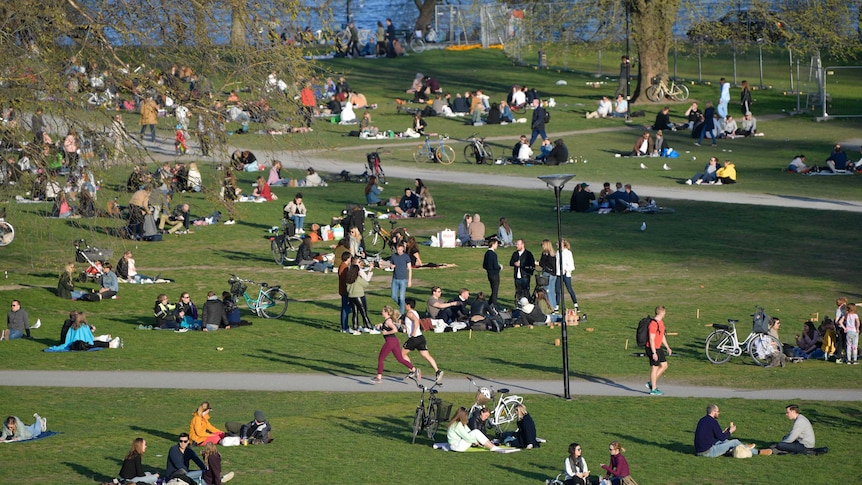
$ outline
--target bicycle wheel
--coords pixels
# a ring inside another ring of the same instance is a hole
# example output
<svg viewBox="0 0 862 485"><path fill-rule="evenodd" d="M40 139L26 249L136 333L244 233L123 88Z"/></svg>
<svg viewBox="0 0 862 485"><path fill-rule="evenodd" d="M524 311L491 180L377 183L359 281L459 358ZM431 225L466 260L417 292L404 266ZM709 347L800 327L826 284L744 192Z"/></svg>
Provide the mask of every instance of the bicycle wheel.
<svg viewBox="0 0 862 485"><path fill-rule="evenodd" d="M716 330L707 337L705 345L705 351L707 359L714 364L722 364L727 362L732 356L731 352L732 342L732 336L729 332L722 330Z"/></svg>
<svg viewBox="0 0 862 485"><path fill-rule="evenodd" d="M481 157L478 148L472 143L464 147L464 151L463 151L465 159L467 163L480 163Z"/></svg>
<svg viewBox="0 0 862 485"><path fill-rule="evenodd" d="M409 44L412 51L416 53L422 53L425 49L425 43L422 39L416 38L412 38Z"/></svg>
<svg viewBox="0 0 862 485"><path fill-rule="evenodd" d="M766 366L769 362L774 354L782 351L782 345L780 341L771 335L767 334L759 334L750 340L747 351L756 364L762 366Z"/></svg>
<svg viewBox="0 0 862 485"><path fill-rule="evenodd" d="M670 94L671 98L677 101L686 101L689 97L689 91L687 87L683 84L674 84L673 89Z"/></svg>
<svg viewBox="0 0 862 485"><path fill-rule="evenodd" d="M482 159L480 163L490 164L494 164L494 156L492 150L490 146L485 143L482 147L483 154Z"/></svg>
<svg viewBox="0 0 862 485"><path fill-rule="evenodd" d="M514 106L510 106L511 111L516 114L522 114L526 113L527 109L527 104L522 104L524 105Z"/></svg>
<svg viewBox="0 0 862 485"><path fill-rule="evenodd" d="M436 435L439 425L438 415L439 409L439 405L436 401L431 401L429 405L426 429L427 434L428 438L433 441Z"/></svg>
<svg viewBox="0 0 862 485"><path fill-rule="evenodd" d="M435 154L437 161L442 164L447 165L451 165L455 160L455 154L454 149L450 146L446 145L442 145L436 149Z"/></svg>
<svg viewBox="0 0 862 485"><path fill-rule="evenodd" d="M258 312L265 318L274 319L279 318L285 314L288 306L288 298L286 293L279 288L270 288L264 292L261 296Z"/></svg>
<svg viewBox="0 0 862 485"><path fill-rule="evenodd" d="M653 102L658 102L662 100L662 96L663 92L659 86L653 85L647 88L645 93L648 99Z"/></svg>
<svg viewBox="0 0 862 485"><path fill-rule="evenodd" d="M271 250L274 261L279 265L283 265L285 261L284 254L281 247L275 238L271 242Z"/></svg>
<svg viewBox="0 0 862 485"><path fill-rule="evenodd" d="M421 406L417 408L413 423L412 443L415 444L416 438L423 426L423 422L424 416L423 409Z"/></svg>
<svg viewBox="0 0 862 485"><path fill-rule="evenodd" d="M413 158L416 163L420 163L427 162L429 158L428 153L425 148L425 144L419 144L416 148L413 153Z"/></svg>

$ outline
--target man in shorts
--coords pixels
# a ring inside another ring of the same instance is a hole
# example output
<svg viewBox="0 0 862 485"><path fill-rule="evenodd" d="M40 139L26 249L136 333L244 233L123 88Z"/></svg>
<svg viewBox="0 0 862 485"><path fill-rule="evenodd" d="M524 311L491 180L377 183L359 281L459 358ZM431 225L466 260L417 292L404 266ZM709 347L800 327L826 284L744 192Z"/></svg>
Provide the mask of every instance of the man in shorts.
<svg viewBox="0 0 862 485"><path fill-rule="evenodd" d="M405 309L404 322L408 338L403 345L402 354L405 359L409 361L408 353L413 350L418 350L421 356L429 362L435 371L435 379L438 384L442 382L443 371L439 369L435 360L430 354L427 348L426 338L422 333L419 316L415 309L416 301L413 297L405 298ZM421 371L416 367L407 377L417 380L421 379Z"/></svg>
<svg viewBox="0 0 862 485"><path fill-rule="evenodd" d="M649 337L645 349L645 353L650 362L651 369L650 376L650 381L646 383L646 387L650 390L649 395L663 395L664 393L657 388L657 382L659 378L666 370L668 366L666 358L668 355L672 355L672 351L667 342L665 334L665 326L663 320L666 313L665 307L660 305L655 308L655 316L650 322L648 328ZM666 351L661 348L662 344L665 347Z"/></svg>

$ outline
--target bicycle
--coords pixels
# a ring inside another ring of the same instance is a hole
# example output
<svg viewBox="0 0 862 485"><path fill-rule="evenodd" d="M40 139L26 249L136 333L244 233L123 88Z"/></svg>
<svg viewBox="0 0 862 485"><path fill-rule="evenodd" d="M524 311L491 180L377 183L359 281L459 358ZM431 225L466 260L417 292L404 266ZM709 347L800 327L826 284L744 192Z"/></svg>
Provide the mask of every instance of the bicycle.
<svg viewBox="0 0 862 485"><path fill-rule="evenodd" d="M649 100L654 102L658 102L668 98L677 101L683 101L689 99L689 89L683 84L678 84L672 79L670 79L670 85L667 84L662 75L653 78L653 84L646 89L646 95Z"/></svg>
<svg viewBox="0 0 862 485"><path fill-rule="evenodd" d="M476 387L478 388L475 401L469 411L470 416L478 409L482 408L489 402L493 401L495 395L498 397L496 405L491 410L491 415L489 419L489 424L493 426L498 439L503 439L504 434L513 432L517 427L517 414L515 410L516 406L523 403L523 397L518 395L512 395L504 396L509 393L509 389L503 388L495 391L492 386L479 386L470 376L465 377Z"/></svg>
<svg viewBox="0 0 862 485"><path fill-rule="evenodd" d="M436 42L437 34L429 25L428 33L423 35L421 30L415 32L406 30L404 39L405 45L409 47L412 52L417 53L422 53L426 48L426 42Z"/></svg>
<svg viewBox="0 0 862 485"><path fill-rule="evenodd" d="M291 241L301 241L301 238L295 234L295 227L292 221L283 218L281 227L273 226L269 231L273 236L269 238L271 242L271 252L276 263L280 265L284 265L289 262L295 262L298 248L293 245Z"/></svg>
<svg viewBox="0 0 862 485"><path fill-rule="evenodd" d="M748 353L757 365L763 366L767 365L772 355L783 351L782 343L776 338L766 332L766 328L762 327L758 328L758 321L762 322L768 319L759 306L753 317L753 329L743 342L739 342L736 327L738 320L728 319L728 325L713 323L712 326L715 330L705 339L705 352L708 360L714 364L724 364L732 357L740 357L744 351Z"/></svg>
<svg viewBox="0 0 862 485"><path fill-rule="evenodd" d="M425 386L416 379L417 386L421 391L420 401L415 413L412 430L412 444L415 444L416 439L420 432L425 430L429 439L434 439L439 428L440 422L447 422L450 418L452 404L445 402L437 396L438 390L434 388L441 384L436 382L430 387ZM425 403L425 394L427 391L430 395L426 410Z"/></svg>
<svg viewBox="0 0 862 485"><path fill-rule="evenodd" d="M451 146L444 144L444 140L448 139L448 136L442 135L438 135L439 145L434 148L430 141L430 136L425 136L425 143L418 145L413 154L414 160L418 163L431 161L440 163L446 165L451 165L455 160L455 154L454 150Z"/></svg>
<svg viewBox="0 0 862 485"><path fill-rule="evenodd" d="M367 236L371 237L369 247L376 247L379 241L381 244L381 250L387 248L391 251L395 251L395 245L399 242L406 241L410 234L403 228L394 229L398 223L398 219L389 219L392 228L388 231L382 227L378 219L371 215L372 225Z"/></svg>
<svg viewBox="0 0 862 485"><path fill-rule="evenodd" d="M255 283L254 281L240 278L232 274L227 282L231 285L230 292L235 302L242 295L248 307L259 317L270 319L279 318L285 314L288 306L288 299L287 295L278 285L270 286L265 282ZM260 286L257 297L253 298L247 291L247 283Z"/></svg>
<svg viewBox="0 0 862 485"><path fill-rule="evenodd" d="M379 154L383 147L378 147L375 151L366 154L368 172L369 176L373 176L377 177L378 182L385 185L386 183L386 177L381 165L381 162Z"/></svg>
<svg viewBox="0 0 862 485"><path fill-rule="evenodd" d="M491 147L485 143L485 137L478 137L478 133L475 133L467 138L468 145L464 147L464 156L468 163L485 164L489 164L488 162L493 159L493 153Z"/></svg>

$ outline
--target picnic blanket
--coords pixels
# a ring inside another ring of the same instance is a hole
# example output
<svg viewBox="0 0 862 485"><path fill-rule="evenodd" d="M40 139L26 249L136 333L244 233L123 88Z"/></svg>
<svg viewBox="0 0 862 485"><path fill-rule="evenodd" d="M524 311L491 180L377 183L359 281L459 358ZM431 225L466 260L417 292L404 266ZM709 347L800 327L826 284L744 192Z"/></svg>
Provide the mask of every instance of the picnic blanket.
<svg viewBox="0 0 862 485"><path fill-rule="evenodd" d="M807 175L814 176L825 176L846 175L854 175L855 172L844 170L828 171L830 170L822 170L818 171L812 171L807 173Z"/></svg>
<svg viewBox="0 0 862 485"><path fill-rule="evenodd" d="M0 441L0 443L13 443L28 442L42 439L50 437L61 433L59 432L45 431L34 437L27 439L23 440L9 441Z"/></svg>
<svg viewBox="0 0 862 485"><path fill-rule="evenodd" d="M436 263L430 262L420 266L414 266L413 268L414 270L423 269L437 269L448 268L457 266L456 264L442 263L440 264Z"/></svg>
<svg viewBox="0 0 862 485"><path fill-rule="evenodd" d="M499 446L494 452L507 454L510 453L520 452L522 449L516 448L503 446ZM444 451L452 451L448 442L443 442L441 443L434 443L433 449L438 449ZM482 447L470 447L464 452L474 452L491 451L486 448Z"/></svg>

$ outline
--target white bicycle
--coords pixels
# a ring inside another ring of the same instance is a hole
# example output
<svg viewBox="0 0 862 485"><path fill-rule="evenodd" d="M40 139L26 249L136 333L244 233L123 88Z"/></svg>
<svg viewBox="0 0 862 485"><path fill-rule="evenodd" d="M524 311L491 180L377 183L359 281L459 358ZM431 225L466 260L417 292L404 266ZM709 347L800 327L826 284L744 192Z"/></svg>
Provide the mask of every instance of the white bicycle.
<svg viewBox="0 0 862 485"><path fill-rule="evenodd" d="M517 421L518 417L516 412L515 407L523 402L523 397L518 395L508 395L509 389L503 388L496 390L490 386L481 386L474 381L471 377L467 376L467 378L477 389L475 401L468 412L471 416L474 411L483 407L497 397L497 402L491 411L491 415L489 419L489 425L493 426L498 439L502 439L504 434L513 432L517 427Z"/></svg>

